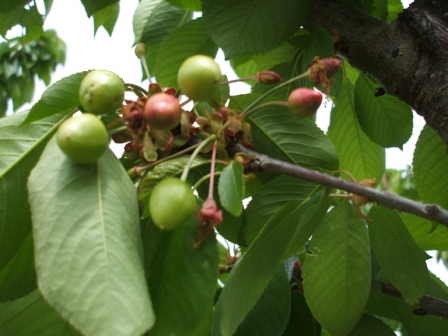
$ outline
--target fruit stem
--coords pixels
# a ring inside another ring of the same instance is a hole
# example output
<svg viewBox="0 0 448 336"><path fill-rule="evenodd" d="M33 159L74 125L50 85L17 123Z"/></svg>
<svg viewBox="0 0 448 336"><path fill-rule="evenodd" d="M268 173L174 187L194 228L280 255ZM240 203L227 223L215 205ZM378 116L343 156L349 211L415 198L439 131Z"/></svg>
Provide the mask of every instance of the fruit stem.
<svg viewBox="0 0 448 336"><path fill-rule="evenodd" d="M253 113L260 110L270 106L283 106L288 107L288 103L284 101L270 101L272 102L267 102L253 107L252 109L248 110L246 109L244 113L242 113L237 117L241 119L248 116Z"/></svg>
<svg viewBox="0 0 448 336"><path fill-rule="evenodd" d="M213 199L214 184L215 172L216 159L217 145L217 141L215 140L213 144L212 155L211 159L210 176L209 186L208 195L208 199Z"/></svg>
<svg viewBox="0 0 448 336"><path fill-rule="evenodd" d="M200 185L204 182L210 179L211 179L211 173L205 175L198 180L193 186L193 189L196 190L197 190ZM214 175L217 176L221 175L222 172L215 172Z"/></svg>
<svg viewBox="0 0 448 336"><path fill-rule="evenodd" d="M137 96L142 97L139 93L143 93L144 97L145 96L149 93L146 90L138 85L131 83L125 83L125 86L131 89Z"/></svg>
<svg viewBox="0 0 448 336"><path fill-rule="evenodd" d="M309 68L307 71L299 75L277 85L263 94L246 107L241 114L245 115L248 111L252 110L254 106L255 106L268 96L274 92L298 80L304 78L309 77L310 73L310 72Z"/></svg>
<svg viewBox="0 0 448 336"><path fill-rule="evenodd" d="M199 144L197 146L193 153L191 155L189 160L184 168L183 172L180 179L185 182L188 176L189 171L194 161L194 160L201 150L211 142L217 139L216 135L212 134L214 135L211 135L205 139Z"/></svg>
<svg viewBox="0 0 448 336"><path fill-rule="evenodd" d="M118 127L114 129L109 130L108 132L111 137L113 135L127 130L127 126L121 126L119 127Z"/></svg>
<svg viewBox="0 0 448 336"><path fill-rule="evenodd" d="M150 75L146 60L146 57L144 56L140 56L142 57L139 57L141 63L145 71L145 73L148 79L150 85L152 82L151 75Z"/></svg>
<svg viewBox="0 0 448 336"><path fill-rule="evenodd" d="M222 82L221 84L223 85L230 84L238 82L243 82L248 81L255 80L258 78L255 76L249 76L251 77L247 77L239 78Z"/></svg>

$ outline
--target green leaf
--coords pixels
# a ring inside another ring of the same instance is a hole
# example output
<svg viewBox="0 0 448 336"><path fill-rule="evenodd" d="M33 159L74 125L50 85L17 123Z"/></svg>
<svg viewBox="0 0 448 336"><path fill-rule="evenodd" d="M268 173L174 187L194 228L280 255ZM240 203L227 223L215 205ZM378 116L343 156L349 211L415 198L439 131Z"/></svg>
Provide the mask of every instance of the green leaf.
<svg viewBox="0 0 448 336"><path fill-rule="evenodd" d="M165 0L168 2L178 7L186 9L192 11L201 11L201 1L199 0Z"/></svg>
<svg viewBox="0 0 448 336"><path fill-rule="evenodd" d="M362 315L368 299L370 289L371 273L369 239L366 224L354 210L349 202L343 202L332 209L325 217L313 234L310 245L311 255L307 255L302 269L303 285L306 300L315 318L319 321L321 325L333 335L345 335L355 327Z"/></svg>
<svg viewBox="0 0 448 336"><path fill-rule="evenodd" d="M370 315L364 314L361 319L354 329L347 336L394 336L396 335L393 330L388 327L383 321Z"/></svg>
<svg viewBox="0 0 448 336"><path fill-rule="evenodd" d="M290 290L289 281L284 264L279 264L273 277L262 294L260 298L241 324L233 336L263 336L280 335L285 328L288 321L290 310ZM221 335L219 322L216 318L210 334L216 336ZM222 300L219 300L215 308L215 314L220 315L222 307Z"/></svg>
<svg viewBox="0 0 448 336"><path fill-rule="evenodd" d="M243 228L245 241L249 244L253 241L260 231L269 220L271 216L283 206L291 201L305 200L320 187L315 183L289 176L280 176L265 184L253 197L247 208L247 215L246 222Z"/></svg>
<svg viewBox="0 0 448 336"><path fill-rule="evenodd" d="M28 180L29 198L32 213L36 268L39 288L44 298L65 318L84 334L91 335L140 335L153 325L154 317L144 275L137 200L135 188L120 163L111 151L106 151L95 165L76 165L69 160L61 153L54 136L46 148Z"/></svg>
<svg viewBox="0 0 448 336"><path fill-rule="evenodd" d="M401 213L400 215L403 221L414 240L421 249L426 250L433 250L448 251L448 231L446 227L442 225L437 225L434 229L434 223L427 220L423 218L416 216L412 214L405 213Z"/></svg>
<svg viewBox="0 0 448 336"><path fill-rule="evenodd" d="M180 175L183 171L185 166L191 157L186 155L185 156L181 156L175 159L163 162L157 165L151 170L146 174L139 186L138 193L138 200L146 204L149 199L150 194L154 186L161 180L166 177ZM191 166L192 169L208 163L208 161L197 156L194 160ZM145 218L150 213L146 214L145 211L143 214Z"/></svg>
<svg viewBox="0 0 448 336"><path fill-rule="evenodd" d="M70 326L68 322L61 318L59 314L44 300L40 293L36 290L28 295L17 300L11 302L0 304L0 334L4 335L25 336L73 336L80 335L77 331Z"/></svg>
<svg viewBox="0 0 448 336"><path fill-rule="evenodd" d="M411 305L415 303L417 299L424 295L429 281L424 251L419 248L406 228L398 213L394 210L374 205L370 211L368 216L373 220L369 225L369 231L371 246L375 254L377 260L383 271L384 275L401 293L405 301Z"/></svg>
<svg viewBox="0 0 448 336"><path fill-rule="evenodd" d="M157 55L156 64L154 70L154 74L160 84L169 87L178 87L177 76L178 70L184 60L191 56L198 54L206 55L215 58L218 49L211 39L207 32L203 18L199 18L189 22L179 28L166 38L159 47Z"/></svg>
<svg viewBox="0 0 448 336"><path fill-rule="evenodd" d="M21 22L23 16L26 15L26 9L22 8L16 8L13 10L8 12L4 12L0 11L0 35L4 37L5 37L7 32L13 27ZM1 3L0 6L2 6Z"/></svg>
<svg viewBox="0 0 448 336"><path fill-rule="evenodd" d="M374 178L378 181L380 181L385 169L385 150L370 140L361 129L356 119L353 98L353 87L348 80L343 80L339 95L331 112L331 117L328 135L332 141L339 155L340 165L339 169L348 171L359 181L365 178Z"/></svg>
<svg viewBox="0 0 448 336"><path fill-rule="evenodd" d="M289 110L283 107L279 106L274 108L264 109L256 112L249 117L252 128L253 143L256 144L255 150L259 149L262 153L278 159L315 169L333 171L338 169L338 160L336 151L332 144L322 131L313 123L309 121L291 114ZM245 95L232 98L236 99L244 99Z"/></svg>
<svg viewBox="0 0 448 336"><path fill-rule="evenodd" d="M274 214L231 272L222 293L222 312L219 316L215 314L215 318L219 319L222 336L232 335L259 299L273 275L278 265L285 257L286 251L290 252L300 247L308 239L312 232L311 228L319 223L318 218L321 213L325 213L326 205L322 200L323 191L310 196L307 200L292 201L281 208ZM260 260L264 262L260 268Z"/></svg>
<svg viewBox="0 0 448 336"><path fill-rule="evenodd" d="M182 227L171 232L158 232L152 228L153 235L146 236L145 249L151 262L146 271L152 300L157 318L156 323L149 333L153 335L205 335L209 328L209 318L212 309L218 276L218 265L219 261L217 243L214 235L208 236L200 247L195 248L193 243L198 239L198 226L196 217L193 215ZM154 248L151 251L151 244Z"/></svg>
<svg viewBox="0 0 448 336"><path fill-rule="evenodd" d="M117 21L120 9L119 2L113 4L98 11L93 15L94 23L94 35L102 25L111 37L112 36L113 30Z"/></svg>
<svg viewBox="0 0 448 336"><path fill-rule="evenodd" d="M58 115L30 124L22 126L22 122L27 117L27 112L22 112L0 119L0 294L0 300L11 300L23 296L36 288L31 232L31 217L28 199L28 193L25 182L30 172L38 160L49 138L55 131L62 117Z"/></svg>
<svg viewBox="0 0 448 336"><path fill-rule="evenodd" d="M220 200L221 205L232 215L237 217L241 215L243 208L243 199L244 193L243 186L244 188L243 175L243 166L240 162L232 161L228 166L223 169L222 173L219 178L218 185L218 189Z"/></svg>
<svg viewBox="0 0 448 336"><path fill-rule="evenodd" d="M227 59L232 58L238 55L256 55L271 50L279 45L294 33L301 24L303 24L311 8L312 1L296 1L280 0L275 2L267 0L254 0L242 1L236 0L228 1L202 0L203 14L206 21L208 30L214 40L224 52Z"/></svg>
<svg viewBox="0 0 448 336"><path fill-rule="evenodd" d="M387 1L388 13L388 21L392 21L396 19L399 16L397 15L403 11L403 5L401 0L389 0Z"/></svg>
<svg viewBox="0 0 448 336"><path fill-rule="evenodd" d="M75 110L80 104L79 95L79 88L82 80L89 71L84 71L86 72L77 73L64 78L56 82L45 91L39 101L33 105L24 123L28 123L48 117L54 114L71 110Z"/></svg>
<svg viewBox="0 0 448 336"><path fill-rule="evenodd" d="M434 335L444 335L448 327L448 320L444 318L429 315L423 316L416 315L413 311L416 308L410 306L403 301L403 299L384 294L382 295L373 295L369 298L368 307L368 311L375 315L381 316L400 321L404 328L402 334L411 336Z"/></svg>
<svg viewBox="0 0 448 336"><path fill-rule="evenodd" d="M429 126L425 126L422 131L418 139L414 153L413 164L413 169L417 191L421 198L421 201L429 203L435 203L444 208L448 208L448 196L446 192L448 185L448 179L445 177L448 170L448 158L445 145L442 140Z"/></svg>
<svg viewBox="0 0 448 336"><path fill-rule="evenodd" d="M81 0L82 3L88 16L90 17L97 12L109 6L118 2L120 1L118 0Z"/></svg>
<svg viewBox="0 0 448 336"><path fill-rule="evenodd" d="M397 98L388 94L376 97L375 92L378 85L365 75L361 74L356 82L354 94L354 102L355 110L359 123L363 130L369 137L373 141L383 147L394 147L403 148L403 144L407 142L412 134L413 120L413 113L410 106Z"/></svg>
<svg viewBox="0 0 448 336"><path fill-rule="evenodd" d="M306 303L305 299L302 293L296 290L291 290L291 309L289 322L282 336L296 336L300 330L300 336L321 336L321 328L319 324L312 315L310 310Z"/></svg>
<svg viewBox="0 0 448 336"><path fill-rule="evenodd" d="M7 12L20 8L24 6L28 3L32 1L30 0L2 0L2 1L0 4L0 12Z"/></svg>
<svg viewBox="0 0 448 336"><path fill-rule="evenodd" d="M141 0L138 5L133 18L133 27L135 39L135 43L143 42L152 47L158 45L171 33L180 26L183 18L189 15L186 11L174 6L163 0Z"/></svg>

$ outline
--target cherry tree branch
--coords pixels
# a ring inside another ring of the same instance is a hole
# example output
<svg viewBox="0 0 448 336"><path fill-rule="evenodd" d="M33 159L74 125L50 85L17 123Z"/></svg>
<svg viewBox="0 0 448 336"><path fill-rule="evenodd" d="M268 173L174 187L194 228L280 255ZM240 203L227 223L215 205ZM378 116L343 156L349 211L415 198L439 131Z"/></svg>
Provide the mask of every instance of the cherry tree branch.
<svg viewBox="0 0 448 336"><path fill-rule="evenodd" d="M435 204L426 204L409 199L390 192L379 190L346 180L340 177L335 176L272 158L263 154L250 150L239 144L235 144L229 148L232 153L241 152L254 159L244 166L247 172L254 172L258 171L289 175L318 183L325 186L342 190L365 197L371 201L386 207L413 214L438 223L442 224L448 228L448 211Z"/></svg>
<svg viewBox="0 0 448 336"><path fill-rule="evenodd" d="M418 308L414 309L413 312L416 315L424 316L425 315L434 315L442 317L448 318L448 302L433 296L429 295L425 295L419 299ZM401 293L391 284L387 283L382 283L382 292L386 294L398 297L402 297Z"/></svg>

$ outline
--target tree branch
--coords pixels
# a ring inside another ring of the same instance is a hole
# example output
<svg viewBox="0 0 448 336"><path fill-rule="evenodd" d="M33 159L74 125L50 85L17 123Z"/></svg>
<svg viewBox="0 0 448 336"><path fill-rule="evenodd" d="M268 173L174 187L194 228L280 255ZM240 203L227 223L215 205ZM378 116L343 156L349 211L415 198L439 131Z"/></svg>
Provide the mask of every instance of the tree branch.
<svg viewBox="0 0 448 336"><path fill-rule="evenodd" d="M425 204L388 192L375 189L342 179L338 177L290 163L275 159L248 149L239 144L233 144L229 149L231 153L241 152L253 158L245 167L247 172L254 172L259 171L268 172L293 176L318 183L319 184L342 190L365 197L370 200L386 207L413 214L438 223L442 224L448 228L448 211L435 204Z"/></svg>
<svg viewBox="0 0 448 336"><path fill-rule="evenodd" d="M335 51L337 55L348 60L356 68L369 75L383 85L386 91L411 105L441 137L448 146L448 65L448 2L441 0L417 0L401 13L397 19L390 23L373 17L358 8L349 5L327 0L315 0L309 19L310 26L323 27L335 37Z"/></svg>
<svg viewBox="0 0 448 336"><path fill-rule="evenodd" d="M448 302L430 295L425 295L419 299L419 307L412 312L416 315L434 315L442 317L448 318ZM383 293L398 297L402 297L400 292L391 284L387 283L382 283L382 291Z"/></svg>

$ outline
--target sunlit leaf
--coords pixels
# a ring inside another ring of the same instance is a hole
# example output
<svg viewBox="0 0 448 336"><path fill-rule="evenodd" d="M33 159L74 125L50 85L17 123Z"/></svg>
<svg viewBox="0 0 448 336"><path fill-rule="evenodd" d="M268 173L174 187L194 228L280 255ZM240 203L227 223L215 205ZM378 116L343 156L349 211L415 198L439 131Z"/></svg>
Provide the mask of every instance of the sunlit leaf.
<svg viewBox="0 0 448 336"><path fill-rule="evenodd" d="M371 245L377 260L381 267L385 277L400 291L405 301L411 305L415 303L417 299L424 295L428 284L428 272L424 252L419 248L406 228L398 213L394 210L378 206L373 206L369 213L369 217L373 220L369 225L369 232Z"/></svg>
<svg viewBox="0 0 448 336"><path fill-rule="evenodd" d="M34 104L24 122L25 123L29 123L62 112L66 112L72 110L74 111L80 104L79 95L79 88L82 80L88 72L86 70L85 72L77 73L64 78L58 81L48 88L42 95L38 102Z"/></svg>
<svg viewBox="0 0 448 336"><path fill-rule="evenodd" d="M77 165L68 160L60 150L54 137L49 143L36 166L31 173L28 184L33 224L33 232L35 247L35 261L39 288L44 298L66 319L85 335L140 335L153 325L154 317L143 271L138 207L135 188L120 163L110 151L106 151L95 165Z"/></svg>
<svg viewBox="0 0 448 336"><path fill-rule="evenodd" d="M89 17L96 13L104 8L116 3L120 1L118 0L81 0L86 12Z"/></svg>
<svg viewBox="0 0 448 336"><path fill-rule="evenodd" d="M112 33L119 15L120 7L119 2L113 4L98 11L93 15L94 23L94 33L96 33L101 26L107 31L110 36L112 36Z"/></svg>
<svg viewBox="0 0 448 336"><path fill-rule="evenodd" d="M354 94L354 102L355 110L359 123L363 130L369 137L373 141L383 147L397 147L402 149L404 143L408 141L412 133L413 119L413 113L410 106L400 100L396 97L386 94L377 97L375 94L378 85L365 75L361 74L356 82Z"/></svg>
<svg viewBox="0 0 448 336"><path fill-rule="evenodd" d="M180 67L184 60L191 56L198 54L208 55L215 59L218 48L208 34L202 17L191 21L180 27L164 40L159 47L157 54L156 64L154 68L154 74L160 84L170 87L178 87L177 78L177 74Z"/></svg>
<svg viewBox="0 0 448 336"><path fill-rule="evenodd" d="M300 25L306 18L311 7L311 1L291 1L283 0L274 2L267 0L257 0L243 1L235 0L223 2L219 1L208 0L202 1L203 13L208 29L214 40L224 51L227 58L231 58L237 55L253 55L265 52L279 45L288 37L292 36Z"/></svg>
<svg viewBox="0 0 448 336"><path fill-rule="evenodd" d="M306 201L291 201L277 211L271 218L257 237L248 248L240 261L236 264L227 281L222 293L222 312L220 316L215 316L219 321L222 336L232 335L258 300L272 277L278 264L285 258L286 251L290 251L296 249L307 240L311 234L310 225L316 225L319 221L317 217L326 211L321 206L322 193L316 193ZM259 264L259 260L263 260L263 268Z"/></svg>
<svg viewBox="0 0 448 336"><path fill-rule="evenodd" d="M368 299L370 289L371 273L369 239L366 224L348 202L343 202L331 210L325 217L313 234L310 245L310 254L307 254L302 270L304 292L306 300L314 316L326 330L335 335L345 335L356 326L362 315Z"/></svg>
<svg viewBox="0 0 448 336"><path fill-rule="evenodd" d="M219 178L218 185L218 190L221 204L228 212L237 217L240 215L243 209L243 203L242 203L244 194L243 173L243 166L240 162L232 161L231 164L224 168Z"/></svg>
<svg viewBox="0 0 448 336"><path fill-rule="evenodd" d="M332 109L328 136L332 141L338 153L340 162L340 169L349 171L358 181L367 178L374 178L379 182L385 170L385 150L381 147L370 140L365 134L357 122L355 112L353 100L354 95L353 91L353 87L348 80L343 80L339 96L335 101L335 105Z"/></svg>
<svg viewBox="0 0 448 336"><path fill-rule="evenodd" d="M448 195L446 191L448 187L448 179L445 177L448 170L448 156L446 146L438 135L429 126L425 126L422 131L418 139L414 153L413 164L413 170L415 178L415 182L417 190L422 201L428 203L435 203L445 208L448 208Z"/></svg>

